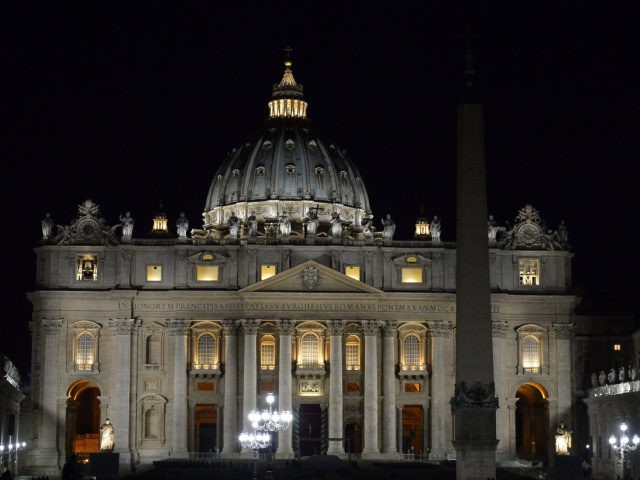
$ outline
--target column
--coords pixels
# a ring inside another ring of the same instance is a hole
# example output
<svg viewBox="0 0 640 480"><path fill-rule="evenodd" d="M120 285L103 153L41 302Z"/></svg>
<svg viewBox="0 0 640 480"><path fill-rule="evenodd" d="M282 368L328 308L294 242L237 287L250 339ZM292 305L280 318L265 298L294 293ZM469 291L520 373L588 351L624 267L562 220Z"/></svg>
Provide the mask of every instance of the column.
<svg viewBox="0 0 640 480"><path fill-rule="evenodd" d="M137 326L135 319L109 319L109 326L114 334L115 366L112 379L114 387L111 402L113 406L108 415L114 427L114 451L120 453L120 464L124 466L129 465L131 459L130 451L134 446L129 444L131 420L131 367L132 333Z"/></svg>
<svg viewBox="0 0 640 480"><path fill-rule="evenodd" d="M225 341L225 353L224 364L225 368L224 379L224 395L223 426L222 453L225 457L237 452L238 441L237 418L237 330L234 320L223 320L223 329Z"/></svg>
<svg viewBox="0 0 640 480"><path fill-rule="evenodd" d="M378 379L377 356L377 336L379 328L378 321L370 320L362 321L365 334L365 364L364 409L363 450L362 452L363 458L374 458L379 454L378 437L378 388L377 383Z"/></svg>
<svg viewBox="0 0 640 480"><path fill-rule="evenodd" d="M291 335L294 323L292 320L279 320L280 333L279 342L279 360L278 364L279 378L278 409L280 412L284 410L292 411L292 362ZM278 448L276 454L276 458L294 458L294 452L292 446L292 435L293 425L289 429L278 434Z"/></svg>
<svg viewBox="0 0 640 480"><path fill-rule="evenodd" d="M493 346L493 358L496 396L499 400L500 404L500 408L496 411L496 435L499 442L497 446L496 458L500 460L514 458L514 454L511 454L509 448L509 418L510 410L502 403L508 401L507 384L505 372L508 357L507 340L508 322L500 320L493 320L492 324Z"/></svg>
<svg viewBox="0 0 640 480"><path fill-rule="evenodd" d="M62 324L62 320L52 319L42 319L41 324L41 333L44 337L43 356L41 366L42 390L42 401L40 405L40 416L41 429L38 436L38 448L31 453L35 466L57 468L58 457L57 439L57 422L64 419L58 417L58 385L59 363L59 343Z"/></svg>
<svg viewBox="0 0 640 480"><path fill-rule="evenodd" d="M175 458L188 458L187 437L188 412L187 403L187 366L188 364L186 342L189 321L185 319L168 319L166 323L169 335L173 338L174 355L173 360L173 397L172 420L172 442L169 443L171 447L171 456Z"/></svg>
<svg viewBox="0 0 640 480"><path fill-rule="evenodd" d="M396 386L395 367L396 363L395 352L395 347L397 339L397 321L387 321L383 328L383 417L382 426L383 427L383 454L398 454L397 444L396 399Z"/></svg>
<svg viewBox="0 0 640 480"><path fill-rule="evenodd" d="M256 320L243 320L242 324L244 336L244 365L243 388L243 431L251 431L251 425L249 424L248 417L249 412L256 409L257 381L257 355L256 351L257 329L260 322Z"/></svg>
<svg viewBox="0 0 640 480"><path fill-rule="evenodd" d="M330 331L330 393L329 391L328 445L327 454L332 455L344 456L343 435L344 428L343 423L343 364L342 345L344 324L342 320L330 320L328 324Z"/></svg>
<svg viewBox="0 0 640 480"><path fill-rule="evenodd" d="M453 323L445 320L436 320L428 322L431 341L432 356L430 393L431 443L429 456L430 460L440 461L446 459L449 453L453 452L452 437L452 418L450 400L453 390L454 363L453 358Z"/></svg>
<svg viewBox="0 0 640 480"><path fill-rule="evenodd" d="M558 379L573 379L571 369L571 341L573 333L573 324L567 323L554 323L553 328L556 339L556 366ZM563 420L566 425L572 428L571 401L571 393L574 387L574 383L572 380L570 388L559 388L557 394L557 416L558 423Z"/></svg>

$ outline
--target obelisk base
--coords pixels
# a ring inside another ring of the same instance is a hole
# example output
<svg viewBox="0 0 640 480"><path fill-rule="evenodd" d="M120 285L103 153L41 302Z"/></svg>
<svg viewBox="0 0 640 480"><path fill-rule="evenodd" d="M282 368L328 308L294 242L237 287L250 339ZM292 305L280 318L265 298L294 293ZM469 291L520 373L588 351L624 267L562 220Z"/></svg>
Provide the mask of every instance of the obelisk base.
<svg viewBox="0 0 640 480"><path fill-rule="evenodd" d="M498 441L496 437L495 422L496 408L466 408L462 407L455 410L456 439L453 443L456 450L456 480L494 480L496 476L496 452Z"/></svg>

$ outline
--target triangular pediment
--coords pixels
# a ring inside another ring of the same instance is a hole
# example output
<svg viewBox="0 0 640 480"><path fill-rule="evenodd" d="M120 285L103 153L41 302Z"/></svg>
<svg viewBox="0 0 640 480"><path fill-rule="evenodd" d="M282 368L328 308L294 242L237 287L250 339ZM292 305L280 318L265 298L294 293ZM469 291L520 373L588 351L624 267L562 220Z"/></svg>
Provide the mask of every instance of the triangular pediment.
<svg viewBox="0 0 640 480"><path fill-rule="evenodd" d="M286 270L272 277L245 287L240 292L318 292L361 293L383 293L382 291L357 280L351 278L342 273L311 260L309 260L301 264Z"/></svg>

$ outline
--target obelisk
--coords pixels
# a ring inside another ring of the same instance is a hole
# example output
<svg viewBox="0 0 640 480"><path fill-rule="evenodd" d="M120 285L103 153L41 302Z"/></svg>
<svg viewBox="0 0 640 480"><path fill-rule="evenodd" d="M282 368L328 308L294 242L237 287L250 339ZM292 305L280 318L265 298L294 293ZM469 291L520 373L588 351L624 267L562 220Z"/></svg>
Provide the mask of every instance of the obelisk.
<svg viewBox="0 0 640 480"><path fill-rule="evenodd" d="M455 394L451 401L454 413L456 461L456 479L461 480L481 480L494 479L496 475L495 453L497 444L496 433L496 416L497 400L495 396L492 342L492 327L490 294L486 178L485 168L483 107L478 95L471 48L465 54L465 82L462 96L458 109L458 124L456 268L456 375Z"/></svg>

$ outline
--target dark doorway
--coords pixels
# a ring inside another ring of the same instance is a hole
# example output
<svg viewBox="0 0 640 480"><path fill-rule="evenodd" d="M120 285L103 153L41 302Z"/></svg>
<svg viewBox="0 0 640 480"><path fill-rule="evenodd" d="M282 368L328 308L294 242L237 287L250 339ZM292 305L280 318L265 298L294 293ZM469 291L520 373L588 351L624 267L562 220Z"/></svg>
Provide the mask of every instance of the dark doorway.
<svg viewBox="0 0 640 480"><path fill-rule="evenodd" d="M300 456L304 456L317 455L321 453L321 442L322 438L321 425L321 409L319 404L302 404L299 410L299 422L298 426L299 432L299 452Z"/></svg>
<svg viewBox="0 0 640 480"><path fill-rule="evenodd" d="M362 452L362 439L361 426L356 423L350 423L345 426L345 443L344 447L346 453L350 453L359 454Z"/></svg>
<svg viewBox="0 0 640 480"><path fill-rule="evenodd" d="M408 405L403 407L402 414L402 449L403 453L413 454L418 455L422 453L423 447L423 420L424 418L422 406L414 405Z"/></svg>
<svg viewBox="0 0 640 480"><path fill-rule="evenodd" d="M195 443L196 451L201 452L215 452L217 445L217 407L214 405L196 405L195 412L195 428L196 436Z"/></svg>
<svg viewBox="0 0 640 480"><path fill-rule="evenodd" d="M519 458L530 460L536 460L548 465L548 444L547 440L549 429L547 392L541 385L532 382L524 384L519 388L516 394L517 399L515 416L516 430L516 451Z"/></svg>

